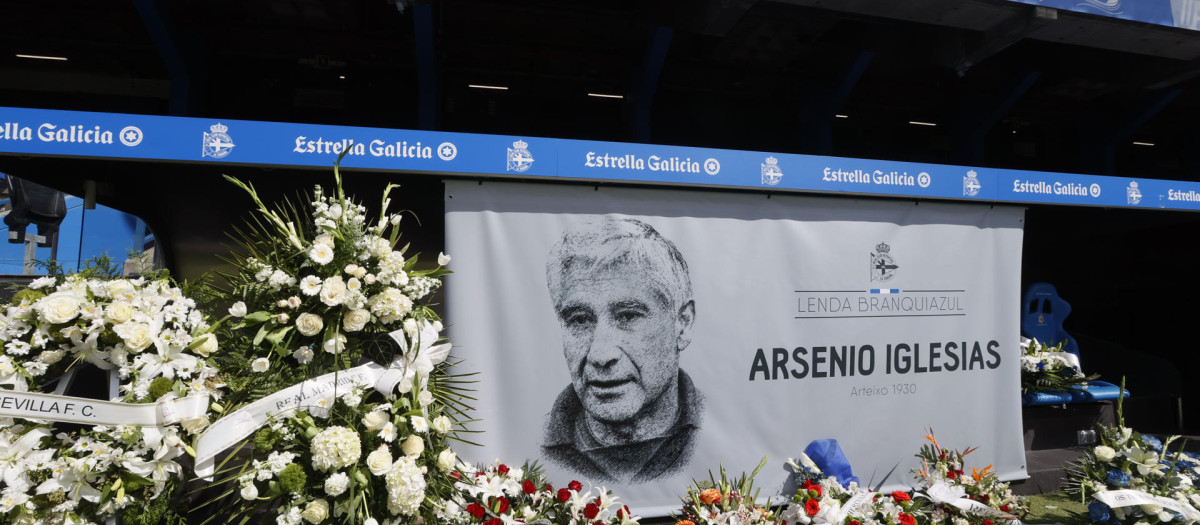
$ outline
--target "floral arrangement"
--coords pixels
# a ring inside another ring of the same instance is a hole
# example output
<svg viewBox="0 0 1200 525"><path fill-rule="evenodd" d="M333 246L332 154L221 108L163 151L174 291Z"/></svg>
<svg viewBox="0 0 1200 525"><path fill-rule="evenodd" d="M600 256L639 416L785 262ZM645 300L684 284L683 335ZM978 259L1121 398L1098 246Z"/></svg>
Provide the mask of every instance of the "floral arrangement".
<svg viewBox="0 0 1200 525"><path fill-rule="evenodd" d="M888 494L879 493L860 487L855 480L843 485L835 476L826 476L808 456L802 453L798 464L789 458L788 465L793 469L793 480L798 483L798 487L789 504L781 514L781 518L788 523L846 525L914 525L919 521L923 523L928 522L923 501L913 499L910 493L898 490Z"/></svg>
<svg viewBox="0 0 1200 525"><path fill-rule="evenodd" d="M462 525L512 525L518 523L533 523L565 525L637 525L639 517L632 515L628 507L618 503L616 497L601 487L584 492L582 483L574 480L558 490L546 482L535 467L510 468L503 464L498 463L480 469L463 463L450 474L455 480L456 492L442 506L438 522Z"/></svg>
<svg viewBox="0 0 1200 525"><path fill-rule="evenodd" d="M931 430L925 437L930 442L924 445L916 456L922 460L922 466L913 472L918 476L920 496L934 503L929 511L930 522L937 524L957 525L978 524L986 525L1001 524L1019 525L1018 519L1028 513L1028 506L1021 498L1013 494L1007 483L1000 481L989 465L981 469L972 467L968 475L965 458L977 448L958 450L941 447Z"/></svg>
<svg viewBox="0 0 1200 525"><path fill-rule="evenodd" d="M211 356L218 352L218 340L193 300L161 275L129 279L116 277L119 269L105 258L90 262L83 272L71 275L57 274L36 279L27 289L17 292L0 317L0 387L15 392L49 392L58 381L69 382L72 375L109 373L116 377L120 393L113 401L141 404L195 396L214 401L222 394ZM187 420L157 426L60 424L6 417L0 420L0 522L34 524L89 523L120 515L124 523L165 523L178 521L188 437L209 424L205 414L191 414ZM57 414L74 415L65 398Z"/></svg>
<svg viewBox="0 0 1200 525"><path fill-rule="evenodd" d="M1089 381L1097 379L1100 375L1086 375L1080 370L1078 358L1071 354L1063 351L1064 341L1052 346L1034 339L1021 338L1021 393L1061 391L1074 387L1087 385Z"/></svg>
<svg viewBox="0 0 1200 525"><path fill-rule="evenodd" d="M440 255L436 268L417 269L417 259L399 245L401 215L388 213L390 185L384 192L377 220L368 220L366 208L345 195L336 167L333 195L317 186L308 202L267 207L249 185L230 179L249 194L258 207L257 217L236 233L241 248L229 260L236 270L223 276L229 284L215 298L228 306L231 320L222 338L241 351L222 354L231 392L223 409L228 413L298 383L373 362L393 372L395 386L339 382L318 405L275 415L236 450L231 460L217 470L217 484L226 490L212 492L198 509L213 515L218 507L221 521L274 519L278 524L436 522L447 514L446 502L456 499L454 479L449 476L458 459L447 443L456 436L456 421L466 408L462 402L460 381L446 372L449 344L438 344L442 325L435 312L422 303L439 285L450 257Z"/></svg>
<svg viewBox="0 0 1200 525"><path fill-rule="evenodd" d="M766 463L765 457L750 475L743 474L735 479L730 479L722 466L719 479L710 474L709 481L699 481L688 487L680 515L676 516L676 525L748 525L776 523L779 518L772 510L769 501L763 504L756 503L758 492L753 486L753 479Z"/></svg>
<svg viewBox="0 0 1200 525"><path fill-rule="evenodd" d="M1100 425L1099 443L1067 468L1066 490L1079 496L1088 506L1089 519L1094 523L1142 523L1149 525L1166 522L1179 523L1194 523L1200 520L1200 495L1194 485L1197 480L1195 467L1200 466L1200 459L1196 454L1180 450L1172 452L1168 447L1180 437L1172 436L1163 441L1155 437L1141 434L1124 425L1122 400L1118 397L1117 426ZM1140 505L1112 506L1104 501L1105 496L1116 491L1129 491L1140 500Z"/></svg>

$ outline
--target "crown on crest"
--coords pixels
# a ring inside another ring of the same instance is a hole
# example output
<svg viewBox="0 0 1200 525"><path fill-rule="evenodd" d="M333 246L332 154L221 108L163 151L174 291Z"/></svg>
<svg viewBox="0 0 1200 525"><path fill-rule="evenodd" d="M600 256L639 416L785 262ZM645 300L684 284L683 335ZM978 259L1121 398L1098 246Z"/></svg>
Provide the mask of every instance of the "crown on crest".
<svg viewBox="0 0 1200 525"><path fill-rule="evenodd" d="M522 140L518 140L513 143L514 148L517 149L526 149L528 145L528 143Z"/></svg>
<svg viewBox="0 0 1200 525"><path fill-rule="evenodd" d="M875 246L876 251L879 253L888 253L890 250L890 246L882 241L881 243Z"/></svg>
<svg viewBox="0 0 1200 525"><path fill-rule="evenodd" d="M1137 188L1138 187L1138 183L1135 181L1131 181L1129 187L1133 188Z"/></svg>
<svg viewBox="0 0 1200 525"><path fill-rule="evenodd" d="M215 133L225 133L228 129L228 127L222 124L218 123L217 124L210 126L210 130Z"/></svg>
<svg viewBox="0 0 1200 525"><path fill-rule="evenodd" d="M765 163L769 165L777 165L778 161L778 159L772 156L770 156L765 159Z"/></svg>
<svg viewBox="0 0 1200 525"><path fill-rule="evenodd" d="M973 170L969 170L967 173L967 177L972 178L973 178L977 177L977 173Z"/></svg>

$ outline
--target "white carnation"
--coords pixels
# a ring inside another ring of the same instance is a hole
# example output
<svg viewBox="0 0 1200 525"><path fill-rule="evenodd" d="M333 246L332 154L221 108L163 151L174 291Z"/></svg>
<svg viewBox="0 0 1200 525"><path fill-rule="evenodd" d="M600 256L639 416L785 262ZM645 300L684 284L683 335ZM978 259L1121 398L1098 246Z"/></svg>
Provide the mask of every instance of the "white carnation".
<svg viewBox="0 0 1200 525"><path fill-rule="evenodd" d="M293 357L301 364L307 364L311 361L313 357L313 353L309 346L304 346L299 348L293 353Z"/></svg>
<svg viewBox="0 0 1200 525"><path fill-rule="evenodd" d="M324 484L324 489L327 495L332 496L337 496L343 493L347 490L349 483L349 476L343 472L338 472L327 478Z"/></svg>
<svg viewBox="0 0 1200 525"><path fill-rule="evenodd" d="M36 279L30 283L29 288L34 289L38 289L52 286L56 283L56 279L50 276L41 277Z"/></svg>

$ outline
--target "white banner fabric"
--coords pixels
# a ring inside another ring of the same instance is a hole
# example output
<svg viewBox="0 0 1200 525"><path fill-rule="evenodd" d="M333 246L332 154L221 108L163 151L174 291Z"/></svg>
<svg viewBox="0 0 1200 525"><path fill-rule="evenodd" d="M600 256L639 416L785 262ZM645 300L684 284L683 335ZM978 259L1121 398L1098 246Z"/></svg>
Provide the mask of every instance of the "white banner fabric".
<svg viewBox="0 0 1200 525"><path fill-rule="evenodd" d="M208 406L208 395L202 395L165 399L155 403L136 404L33 392L23 392L0 390L0 417L10 417L44 421L64 422L97 425L114 425L123 424L145 426L162 426L186 420L204 417Z"/></svg>
<svg viewBox="0 0 1200 525"><path fill-rule="evenodd" d="M780 490L789 472L783 463L817 439L836 438L863 485L888 490L912 484L915 455L931 427L942 444L980 447L967 460L974 466L994 464L1003 479L1025 479L1019 388L1019 305L1023 210L1018 207L659 189L448 181L446 187L446 240L454 271L446 280L450 337L466 371L480 371L476 405L480 447L459 448L460 455L475 461L539 459L555 486L574 479L608 487L641 515L662 515L676 509L687 484L723 466L732 473L752 470L766 454L772 460L756 479L765 496Z"/></svg>

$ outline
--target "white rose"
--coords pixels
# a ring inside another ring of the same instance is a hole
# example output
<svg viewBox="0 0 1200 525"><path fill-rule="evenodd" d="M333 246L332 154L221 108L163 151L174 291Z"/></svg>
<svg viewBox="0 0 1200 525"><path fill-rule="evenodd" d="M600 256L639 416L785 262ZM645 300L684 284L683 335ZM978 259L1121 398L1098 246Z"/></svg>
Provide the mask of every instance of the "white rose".
<svg viewBox="0 0 1200 525"><path fill-rule="evenodd" d="M422 390L418 396L418 402L422 407L426 407L432 403L434 399L433 395L427 390Z"/></svg>
<svg viewBox="0 0 1200 525"><path fill-rule="evenodd" d="M392 466L392 455L386 446L381 446L367 456L367 466L373 475L382 476L391 470Z"/></svg>
<svg viewBox="0 0 1200 525"><path fill-rule="evenodd" d="M323 343L323 348L325 352L333 354L340 354L345 348L347 337L341 334L337 334L335 338L326 339Z"/></svg>
<svg viewBox="0 0 1200 525"><path fill-rule="evenodd" d="M450 449L448 448L439 453L436 462L436 467L443 471L449 471L454 467L456 459L456 454Z"/></svg>
<svg viewBox="0 0 1200 525"><path fill-rule="evenodd" d="M149 325L142 323L134 323L131 327L122 334L125 343L131 352L139 352L149 346L153 341L153 337Z"/></svg>
<svg viewBox="0 0 1200 525"><path fill-rule="evenodd" d="M419 456L424 450L424 444L423 439L415 435L410 435L408 439L405 440L401 446L401 449L406 456L413 457Z"/></svg>
<svg viewBox="0 0 1200 525"><path fill-rule="evenodd" d="M277 322L280 324L287 324L290 319L289 313L284 312L277 314Z"/></svg>
<svg viewBox="0 0 1200 525"><path fill-rule="evenodd" d="M334 276L324 280L319 296L321 302L329 306L336 306L342 304L345 299L347 290L345 282L340 276Z"/></svg>
<svg viewBox="0 0 1200 525"><path fill-rule="evenodd" d="M344 269L345 273L353 276L360 267L356 264L351 263L347 265Z"/></svg>
<svg viewBox="0 0 1200 525"><path fill-rule="evenodd" d="M79 297L72 293L56 292L39 301L38 306L38 310L44 320L52 324L61 324L69 322L77 316L80 312L81 301Z"/></svg>
<svg viewBox="0 0 1200 525"><path fill-rule="evenodd" d="M323 320L321 317L311 313L303 313L296 318L295 322L297 329L302 335L309 336L313 336L319 333L323 327Z"/></svg>
<svg viewBox="0 0 1200 525"><path fill-rule="evenodd" d="M201 343L192 349L195 353L208 358L212 353L218 349L218 341L215 334L210 333L201 335L200 338Z"/></svg>
<svg viewBox="0 0 1200 525"><path fill-rule="evenodd" d="M242 301L236 301L228 310L231 315L235 317L244 317L247 313L247 308L246 304Z"/></svg>
<svg viewBox="0 0 1200 525"><path fill-rule="evenodd" d="M390 419L388 414L381 410L374 410L363 417L362 421L369 431L377 432L383 428Z"/></svg>
<svg viewBox="0 0 1200 525"><path fill-rule="evenodd" d="M122 279L118 280L114 280L106 283L105 287L108 292L110 297L114 299L126 299L131 298L135 291L134 287L129 281Z"/></svg>
<svg viewBox="0 0 1200 525"><path fill-rule="evenodd" d="M367 272L366 268L360 267L354 272L354 277L359 279L363 279Z"/></svg>
<svg viewBox="0 0 1200 525"><path fill-rule="evenodd" d="M244 500L254 500L259 497L259 492L256 486L252 483L251 483L243 487L240 492L241 496Z"/></svg>
<svg viewBox="0 0 1200 525"><path fill-rule="evenodd" d="M324 244L318 244L313 245L308 252L310 259L320 265L326 265L334 259L334 253L332 248Z"/></svg>
<svg viewBox="0 0 1200 525"><path fill-rule="evenodd" d="M439 253L438 262L439 266L444 266L448 265L451 260L451 257L447 255L443 252Z"/></svg>
<svg viewBox="0 0 1200 525"><path fill-rule="evenodd" d="M377 279L374 274L366 274L363 278L364 282L368 285L374 285Z"/></svg>
<svg viewBox="0 0 1200 525"><path fill-rule="evenodd" d="M288 307L288 303L286 299L280 299L276 304L278 308L284 308Z"/></svg>
<svg viewBox="0 0 1200 525"><path fill-rule="evenodd" d="M450 419L444 415L435 417L431 425L432 429L439 434L445 434L450 431L452 424Z"/></svg>
<svg viewBox="0 0 1200 525"><path fill-rule="evenodd" d="M120 301L110 304L104 311L105 317L114 323L118 324L126 322L132 318L134 311L133 307L129 302Z"/></svg>
<svg viewBox="0 0 1200 525"><path fill-rule="evenodd" d="M410 420L412 427L414 431L420 433L424 433L428 432L429 428L428 424L424 417L420 416L413 416Z"/></svg>
<svg viewBox="0 0 1200 525"><path fill-rule="evenodd" d="M301 303L301 299L297 296L290 296L286 301L288 307L292 309L299 307Z"/></svg>
<svg viewBox="0 0 1200 525"><path fill-rule="evenodd" d="M370 320L371 316L370 311L363 309L357 309L347 312L343 317L343 328L348 332L356 332L362 330Z"/></svg>
<svg viewBox="0 0 1200 525"><path fill-rule="evenodd" d="M298 348L293 354L293 356L300 364L307 364L312 361L313 355L313 351L307 346Z"/></svg>
<svg viewBox="0 0 1200 525"><path fill-rule="evenodd" d="M415 319L411 318L406 318L402 325L404 331L411 337L415 337L418 331L418 325Z"/></svg>
<svg viewBox="0 0 1200 525"><path fill-rule="evenodd" d="M331 248L334 246L334 239L330 234L326 233L322 233L315 238L314 241L315 244L322 244Z"/></svg>
<svg viewBox="0 0 1200 525"><path fill-rule="evenodd" d="M258 358L252 361L252 370L259 373L266 372L269 368L269 360L266 358Z"/></svg>
<svg viewBox="0 0 1200 525"><path fill-rule="evenodd" d="M1099 461L1106 462L1111 462L1115 458L1116 454L1115 450L1110 447L1101 445L1096 447L1094 450L1094 454Z"/></svg>
<svg viewBox="0 0 1200 525"><path fill-rule="evenodd" d="M48 350L44 351L37 357L37 361L49 365L57 364L65 355L65 351L60 349L61 350Z"/></svg>
<svg viewBox="0 0 1200 525"><path fill-rule="evenodd" d="M309 503L302 513L302 518L312 524L317 524L322 522L328 517L329 511L329 505L325 499L318 499Z"/></svg>

